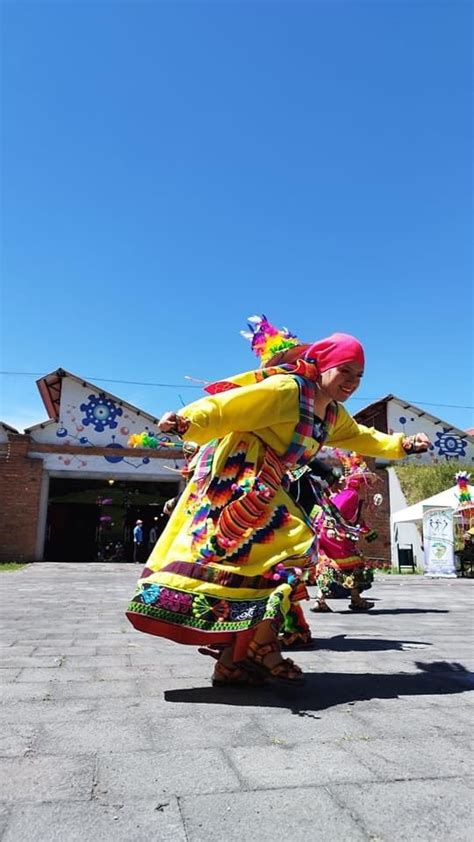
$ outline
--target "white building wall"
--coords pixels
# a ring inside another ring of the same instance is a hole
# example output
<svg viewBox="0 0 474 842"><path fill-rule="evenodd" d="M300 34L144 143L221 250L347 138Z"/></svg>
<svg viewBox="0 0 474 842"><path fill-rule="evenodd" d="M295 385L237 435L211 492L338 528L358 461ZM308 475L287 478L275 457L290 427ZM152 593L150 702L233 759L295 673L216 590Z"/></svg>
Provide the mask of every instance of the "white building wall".
<svg viewBox="0 0 474 842"><path fill-rule="evenodd" d="M402 432L406 435L411 435L418 432L426 432L433 444L433 449L427 453L409 457L411 462L414 458L422 464L429 464L452 460L466 462L466 469L474 463L474 438L459 429L451 427L446 423L427 413L419 414L411 407L404 408L403 403L391 399L387 404L387 420L389 432Z"/></svg>
<svg viewBox="0 0 474 842"><path fill-rule="evenodd" d="M8 443L9 439L9 434L18 432L15 429L4 423L0 421L0 444Z"/></svg>
<svg viewBox="0 0 474 842"><path fill-rule="evenodd" d="M138 479L162 481L176 481L177 476L175 472L177 465L175 460L156 459L145 456L136 457L120 456L120 451L128 446L129 435L147 430L161 436L153 419L127 406L109 394L89 385L84 385L74 378L65 376L62 383L59 421L50 420L31 429L30 434L33 441L44 444L65 444L83 447L83 452L79 454L35 453L32 447L32 454L43 457L45 470L58 475L72 472L77 479L81 474L90 478L91 474L98 476L118 476L124 479ZM88 456L87 451L92 446L110 448L110 456Z"/></svg>
<svg viewBox="0 0 474 842"><path fill-rule="evenodd" d="M394 524L392 518L393 514L407 507L408 503L402 489L394 467L389 467L387 471L389 482L390 510L391 528L391 550L392 568L398 571L398 546L407 545L412 545L417 568L423 569L424 565L424 556L420 531L414 523L408 523Z"/></svg>

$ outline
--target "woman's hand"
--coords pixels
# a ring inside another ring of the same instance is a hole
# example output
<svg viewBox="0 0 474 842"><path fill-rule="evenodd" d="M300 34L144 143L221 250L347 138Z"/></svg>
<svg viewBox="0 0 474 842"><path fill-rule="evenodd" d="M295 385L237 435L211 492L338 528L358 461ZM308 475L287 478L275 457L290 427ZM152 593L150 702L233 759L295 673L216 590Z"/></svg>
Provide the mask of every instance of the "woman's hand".
<svg viewBox="0 0 474 842"><path fill-rule="evenodd" d="M430 440L425 433L418 433L414 435L404 437L402 441L402 446L407 454L414 454L426 452L432 445Z"/></svg>
<svg viewBox="0 0 474 842"><path fill-rule="evenodd" d="M189 419L174 412L166 412L159 421L158 426L159 430L164 433L176 433L180 435L184 434L188 430L190 423Z"/></svg>

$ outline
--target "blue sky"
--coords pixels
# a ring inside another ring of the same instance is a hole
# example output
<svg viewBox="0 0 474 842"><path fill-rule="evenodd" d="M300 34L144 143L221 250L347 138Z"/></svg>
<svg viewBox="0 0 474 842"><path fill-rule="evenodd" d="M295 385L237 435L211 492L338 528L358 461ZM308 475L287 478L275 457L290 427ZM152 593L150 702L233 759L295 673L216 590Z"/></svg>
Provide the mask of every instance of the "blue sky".
<svg viewBox="0 0 474 842"><path fill-rule="evenodd" d="M471 264L470 3L458 2L350 2L233 3L121 2L6 3L3 8L3 337L1 370L46 373L61 366L86 378L177 384L171 388L100 382L102 387L156 415L201 395L183 376L213 380L254 366L252 355L239 335L248 315L264 312L274 323L288 326L304 340L314 340L335 330L355 333L366 346L367 369L352 411L392 391L463 428L473 426L472 410L439 407L473 405L469 358L472 313ZM20 429L45 417L32 376L2 375L2 418Z"/></svg>

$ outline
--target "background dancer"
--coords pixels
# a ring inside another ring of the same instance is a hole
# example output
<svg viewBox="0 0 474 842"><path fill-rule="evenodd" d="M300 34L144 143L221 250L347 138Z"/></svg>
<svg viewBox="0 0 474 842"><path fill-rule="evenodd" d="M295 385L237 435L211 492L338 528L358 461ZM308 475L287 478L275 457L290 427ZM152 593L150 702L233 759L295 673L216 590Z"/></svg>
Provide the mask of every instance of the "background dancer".
<svg viewBox="0 0 474 842"><path fill-rule="evenodd" d="M373 580L373 569L366 561L358 545L361 536L369 541L376 539L376 534L365 522L362 517L362 507L369 490L377 481L377 477L369 471L364 461L355 454L340 456L347 472L343 480L344 488L331 495L329 503L321 513L318 524L319 540L319 557L316 572L316 582L319 593L311 611L327 612L332 610L327 604L326 599L346 593L351 598L350 609L355 610L368 610L373 607L374 603L360 597L361 591L370 588Z"/></svg>
<svg viewBox="0 0 474 842"><path fill-rule="evenodd" d="M316 526L323 507L330 505L329 498L330 493L338 487L342 474L320 458L314 458L309 465L290 475L290 482L288 488L290 494L307 515L312 523ZM284 620L280 642L284 648L291 648L311 645L312 641L311 629L305 618L300 602L310 599L306 586L316 585L316 564L306 570L299 585L293 589L291 600L291 606Z"/></svg>

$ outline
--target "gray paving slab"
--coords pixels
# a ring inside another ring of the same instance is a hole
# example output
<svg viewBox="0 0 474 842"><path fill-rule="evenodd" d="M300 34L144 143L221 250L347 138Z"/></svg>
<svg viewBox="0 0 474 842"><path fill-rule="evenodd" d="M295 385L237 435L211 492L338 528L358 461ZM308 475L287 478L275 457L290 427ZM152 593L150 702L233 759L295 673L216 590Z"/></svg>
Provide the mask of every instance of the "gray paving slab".
<svg viewBox="0 0 474 842"><path fill-rule="evenodd" d="M99 759L95 796L99 801L114 802L160 799L174 794L178 796L197 793L232 791L239 788L239 779L221 750L205 748L199 751L189 750L173 753L163 753L147 750L109 756L101 755Z"/></svg>
<svg viewBox="0 0 474 842"><path fill-rule="evenodd" d="M473 759L472 754L467 746L454 749L452 741L445 737L438 736L431 740L424 737L394 738L389 735L384 738L377 739L369 738L370 751L367 744L354 740L348 747L352 757L358 759L377 775L380 780L397 779L402 768L404 778L435 778L440 775L444 777L470 776L474 774Z"/></svg>
<svg viewBox="0 0 474 842"><path fill-rule="evenodd" d="M103 645L98 643L94 648L97 655L113 655L117 654L122 655L125 651L129 654L135 651L139 648L139 644L130 642L124 645L121 638L116 642L118 643ZM74 647L70 652L74 655ZM82 648L85 646L82 643ZM76 652L78 647L75 647Z"/></svg>
<svg viewBox="0 0 474 842"><path fill-rule="evenodd" d="M42 668L33 666L29 668L24 668L21 673L18 679L19 682L31 683L47 680L53 683L75 682L90 682L95 676L95 672L93 668L79 670L72 667L65 667L58 664L57 667L51 668L50 667Z"/></svg>
<svg viewBox="0 0 474 842"><path fill-rule="evenodd" d="M46 649L45 655L55 655L62 652L69 647L73 647L76 639L75 637L67 636L60 636L59 639L47 640L45 633L38 629L36 637L25 639L24 643L36 649L33 654L37 654L39 649ZM19 618L15 618L15 621L20 624L24 624L24 620ZM98 644L88 641L91 646L95 646Z"/></svg>
<svg viewBox="0 0 474 842"><path fill-rule="evenodd" d="M49 654L55 651L59 651L63 657L86 657L90 658L100 654L99 649L98 641L81 640L76 639L71 643L67 640L65 644L51 641L47 641L35 650L35 655ZM117 646L115 652L118 656L124 656L124 646Z"/></svg>
<svg viewBox="0 0 474 842"><path fill-rule="evenodd" d="M307 673L305 688L214 689L209 682L213 664L194 649L135 632L123 615L138 571L127 565L65 565L39 564L0 576L2 607L0 714L1 742L0 828L6 828L2 842L111 839L150 840L275 839L321 837L333 842L362 839L372 842L469 838L472 756L468 738L474 714L472 630L474 582L462 579L447 583L408 576L378 578L372 592L377 602L373 613L353 615L343 602L333 601L334 614L314 615L305 607L315 640L313 648L291 654ZM66 576L69 586L52 607L51 595Z"/></svg>
<svg viewBox="0 0 474 842"><path fill-rule="evenodd" d="M99 681L118 681L123 680L125 681L129 679L132 672L129 665L125 666L110 667L100 666L94 669L94 678ZM158 670L158 664L154 671L155 676L159 672L161 678L161 670ZM166 669L165 674L168 673Z"/></svg>
<svg viewBox="0 0 474 842"><path fill-rule="evenodd" d="M10 655L3 654L0 658L0 670L3 668L21 669L26 668L32 669L53 668L59 668L62 664L62 658L58 654L49 656L37 657L34 655L28 656L18 655L13 651Z"/></svg>
<svg viewBox="0 0 474 842"><path fill-rule="evenodd" d="M168 717L149 719L148 723L152 741L158 751L169 751L178 753L184 749L191 748L246 746L260 746L268 744L268 739L256 718L246 714L240 713L236 716L220 715L213 715L211 728L208 717Z"/></svg>
<svg viewBox="0 0 474 842"><path fill-rule="evenodd" d="M435 780L390 781L360 785L332 785L328 788L340 805L348 809L362 824L367 834L366 838L386 842L427 842L432 839L438 842L472 842L474 822L473 781L462 779L441 779Z"/></svg>
<svg viewBox="0 0 474 842"><path fill-rule="evenodd" d="M261 748L257 751L244 747L230 748L227 752L246 787L251 789L268 788L279 786L297 787L324 784L330 781L363 781L377 779L377 774L351 752L346 751L344 746L331 743L321 744L316 751L314 744L308 743L292 744L286 740L283 732L280 743Z"/></svg>
<svg viewBox="0 0 474 842"><path fill-rule="evenodd" d="M155 840L162 842L186 842L186 837L178 803L176 798L170 797L161 803L156 801L137 805L131 804L105 805L94 802L84 803L51 803L16 806L11 815L7 832L2 838L2 842L64 842L124 842L149 842Z"/></svg>
<svg viewBox="0 0 474 842"><path fill-rule="evenodd" d="M234 793L230 799L227 795L210 795L181 798L181 806L189 842L219 842L230 839L237 839L241 842L271 842L289 839L299 841L315 839L330 839L357 842L369 839L363 829L351 815L349 810L339 806L333 797L323 787L293 790L281 789Z"/></svg>
<svg viewBox="0 0 474 842"><path fill-rule="evenodd" d="M4 838L3 834L8 826L12 810L12 806L0 802L0 838Z"/></svg>
<svg viewBox="0 0 474 842"><path fill-rule="evenodd" d="M82 652L81 649L76 648L75 650L63 655L63 666L66 668L74 668L74 670L87 669L93 668L96 669L112 669L115 671L119 671L129 667L129 662L127 654L122 651L112 655L101 655L90 652L86 653ZM127 669L127 678L129 674L129 670Z"/></svg>
<svg viewBox="0 0 474 842"><path fill-rule="evenodd" d="M60 729L54 721L43 723L36 735L35 748L37 752L41 754L65 756L101 753L107 754L112 753L133 751L134 747L150 745L149 728L146 723L141 722L137 719L133 720L128 719L114 720L113 727L109 727L107 721L96 720L95 716L90 714L85 716L74 716L66 721L62 721Z"/></svg>
<svg viewBox="0 0 474 842"><path fill-rule="evenodd" d="M20 675L22 670L21 667L13 667L9 668L5 667L0 670L0 686L4 684L12 682L16 680Z"/></svg>
<svg viewBox="0 0 474 842"><path fill-rule="evenodd" d="M261 713L255 717L271 744L278 744L285 745L299 743L316 743L329 742L336 744L352 739L366 740L373 733L369 722L363 718L349 706L346 710L340 708L326 711L321 715L314 713L299 715L283 710L278 717L270 712ZM312 750L317 750L314 744Z"/></svg>
<svg viewBox="0 0 474 842"><path fill-rule="evenodd" d="M14 711L13 705L17 702L32 701L36 700L39 701L48 696L51 686L51 681L47 678L40 679L38 675L38 680L30 683L22 682L2 683L0 687L0 708L4 705L8 705Z"/></svg>
<svg viewBox="0 0 474 842"><path fill-rule="evenodd" d="M371 737L376 738L395 737L418 738L422 727L423 738L435 739L442 735L461 734L465 738L466 731L473 725L473 712L464 706L455 708L455 714L452 708L446 708L434 705L430 707L424 706L422 710L412 706L404 699L400 704L398 715L387 720L386 712L378 710L372 710L358 711L357 717L361 725ZM424 722L421 726L420 719L423 715Z"/></svg>
<svg viewBox="0 0 474 842"><path fill-rule="evenodd" d="M79 721L83 718L93 716L97 717L97 701L85 699L81 700L70 699L54 700L48 697L31 701L16 701L14 705L10 704L0 705L0 724L6 729L13 724L20 722L32 723L53 722L58 726L64 722L73 719ZM123 718L123 710L120 714Z"/></svg>
<svg viewBox="0 0 474 842"><path fill-rule="evenodd" d="M32 752L37 743L38 726L34 724L34 720L21 721L17 716L13 722L4 723L0 730L0 757L22 757ZM1 787L0 789L0 800L1 798Z"/></svg>
<svg viewBox="0 0 474 842"><path fill-rule="evenodd" d="M48 687L49 697L56 700L63 699L87 699L116 698L118 697L126 699L134 698L137 694L136 683L133 678L133 673L129 670L129 680L120 680L101 681L95 678L88 681L68 681L51 683Z"/></svg>
<svg viewBox="0 0 474 842"><path fill-rule="evenodd" d="M2 800L14 802L21 801L77 800L89 801L91 797L96 762L94 756L86 756L62 757L60 764L56 757L32 756L21 758L0 758L1 794Z"/></svg>
<svg viewBox="0 0 474 842"><path fill-rule="evenodd" d="M22 643L14 642L4 643L0 644L0 651L2 658L4 655L11 656L9 655L22 656L28 656L36 654L36 645L23 645ZM46 653L55 655L56 651L52 653Z"/></svg>
<svg viewBox="0 0 474 842"><path fill-rule="evenodd" d="M473 722L471 718L469 724L467 733L460 734L458 733L454 734L450 733L447 734L446 739L448 740L464 754L468 751L468 756L469 760L474 760L474 755L472 754L474 747L474 731L472 727Z"/></svg>

